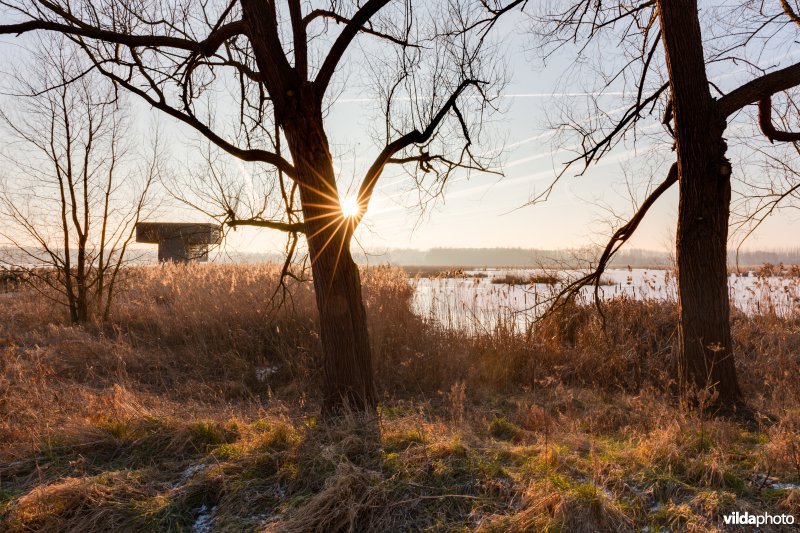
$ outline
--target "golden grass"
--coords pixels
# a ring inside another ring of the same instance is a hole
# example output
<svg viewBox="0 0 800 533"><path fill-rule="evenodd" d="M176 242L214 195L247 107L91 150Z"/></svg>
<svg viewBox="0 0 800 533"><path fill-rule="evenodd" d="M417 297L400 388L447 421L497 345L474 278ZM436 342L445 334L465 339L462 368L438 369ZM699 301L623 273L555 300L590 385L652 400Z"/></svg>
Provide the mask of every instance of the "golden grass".
<svg viewBox="0 0 800 533"><path fill-rule="evenodd" d="M722 515L732 511L800 513L800 361L800 320L768 313L753 317L734 312L733 326L742 386L753 409L766 417L748 425L683 409L672 395L675 305L619 299L606 305L606 331L592 308L571 306L529 331L520 331L508 321L474 335L423 320L411 313L412 288L404 271L386 267L364 270L363 279L381 403L378 425L355 418L333 426L316 420L319 341L310 285L292 285L288 305L276 309L269 302L279 273L276 266L167 265L126 271L110 323L73 327L44 299L27 290L0 297L0 527L12 531L178 531L385 531L410 530L553 531L722 530Z"/></svg>

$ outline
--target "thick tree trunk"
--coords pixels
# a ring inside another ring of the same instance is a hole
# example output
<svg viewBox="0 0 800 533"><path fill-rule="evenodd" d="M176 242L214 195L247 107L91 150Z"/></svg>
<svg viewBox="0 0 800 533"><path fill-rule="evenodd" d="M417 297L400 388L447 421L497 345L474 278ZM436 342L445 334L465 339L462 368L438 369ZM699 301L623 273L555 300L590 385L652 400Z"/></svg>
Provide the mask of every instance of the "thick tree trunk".
<svg viewBox="0 0 800 533"><path fill-rule="evenodd" d="M342 216L331 157L322 125L322 114L309 106L302 117L292 117L285 128L297 175L306 233L312 265L312 272L319 315L323 353L323 413L334 416L348 409L369 413L375 411L376 401L373 380L371 352L358 268L352 258L349 247L352 234L352 221Z"/></svg>
<svg viewBox="0 0 800 533"><path fill-rule="evenodd" d="M316 254L316 261L312 267L317 304L319 312L322 342L324 355L323 365L323 411L334 415L348 409L363 412L375 411L376 403L372 372L372 364L365 309L363 305L359 272L350 254L348 241L341 248L341 253L337 258L338 244ZM331 236L323 232L319 235L326 240ZM333 239L339 239L337 234Z"/></svg>
<svg viewBox="0 0 800 533"><path fill-rule="evenodd" d="M690 390L704 390L714 395L716 405L728 408L739 402L740 396L734 362L730 326L727 274L727 244L731 190L731 167L725 155L727 149L723 136L726 123L719 115L709 91L696 0L661 0L659 6L663 38L670 78L680 185L680 194L676 249L679 307L679 375L683 388Z"/></svg>

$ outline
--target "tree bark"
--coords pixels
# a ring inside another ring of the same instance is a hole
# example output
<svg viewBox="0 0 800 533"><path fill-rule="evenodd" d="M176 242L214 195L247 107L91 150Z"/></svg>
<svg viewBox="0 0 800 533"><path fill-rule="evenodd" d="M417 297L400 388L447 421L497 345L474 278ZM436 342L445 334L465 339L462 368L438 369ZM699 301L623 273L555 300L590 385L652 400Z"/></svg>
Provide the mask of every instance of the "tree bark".
<svg viewBox="0 0 800 533"><path fill-rule="evenodd" d="M312 272L319 317L323 356L323 414L335 416L347 410L368 413L374 412L376 404L372 367L372 358L359 272L349 250L354 222L343 216L340 206L332 161L323 127L322 113L311 95L305 100L307 104L296 107L297 112L289 114L284 123L284 129L295 166L304 218L305 231L312 263Z"/></svg>
<svg viewBox="0 0 800 533"><path fill-rule="evenodd" d="M739 402L741 396L735 369L730 326L727 274L727 244L731 190L731 166L725 155L727 148L723 135L726 125L709 90L696 0L659 0L659 13L670 80L678 162L680 199L676 243L679 319L679 377L684 390L706 390L714 396L714 404L728 409Z"/></svg>

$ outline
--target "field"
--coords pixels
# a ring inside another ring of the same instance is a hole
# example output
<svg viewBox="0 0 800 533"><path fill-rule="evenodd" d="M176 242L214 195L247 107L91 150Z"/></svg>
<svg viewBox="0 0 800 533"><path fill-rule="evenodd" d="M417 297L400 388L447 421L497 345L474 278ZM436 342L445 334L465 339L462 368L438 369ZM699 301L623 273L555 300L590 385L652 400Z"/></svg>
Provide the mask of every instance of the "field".
<svg viewBox="0 0 800 533"><path fill-rule="evenodd" d="M8 531L482 531L737 531L722 518L731 512L800 514L800 315L778 313L768 304L755 313L733 310L733 329L741 385L752 411L735 417L716 417L705 411L706 397L684 406L674 394L675 303L668 300L639 300L622 295L605 304L606 330L592 306L573 305L529 328L499 310L491 325L465 329L413 313L415 288L404 271L386 266L362 271L380 401L378 425L352 417L335 424L317 419L318 338L311 284L291 285L282 306L273 299L279 269L270 265L167 265L127 270L110 321L83 327L68 326L64 312L35 290L24 287L0 294L0 530Z"/></svg>

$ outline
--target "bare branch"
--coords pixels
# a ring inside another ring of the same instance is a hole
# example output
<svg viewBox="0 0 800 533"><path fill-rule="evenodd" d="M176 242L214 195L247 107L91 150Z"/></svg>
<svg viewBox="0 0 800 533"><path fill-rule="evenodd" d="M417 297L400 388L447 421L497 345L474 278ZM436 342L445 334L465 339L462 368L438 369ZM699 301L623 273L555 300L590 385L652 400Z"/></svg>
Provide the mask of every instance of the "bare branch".
<svg viewBox="0 0 800 533"><path fill-rule="evenodd" d="M291 163L274 153L260 149L242 149L225 140L204 123L191 114L179 110L169 105L161 94L158 100L144 90L106 68L93 58L99 71L119 85L140 97L154 107L192 127L218 146L235 157L250 162L261 162L273 165L291 177L295 175L294 168Z"/></svg>
<svg viewBox="0 0 800 533"><path fill-rule="evenodd" d="M468 86L479 87L483 82L479 80L469 79L461 83L442 106L425 129L421 132L416 129L389 143L380 153L370 167L360 186L358 196L359 211L358 220L365 213L376 184L387 163L392 162L392 157L399 152L408 147L415 144L422 144L430 140L439 126L450 111L456 109L456 103L458 98ZM393 160L399 162L422 161L420 157ZM426 161L430 161L429 157Z"/></svg>
<svg viewBox="0 0 800 533"><path fill-rule="evenodd" d="M230 227L249 226L273 229L289 233L305 233L305 227L303 223L288 223L276 221L260 219L245 219L241 220L233 218L229 218L225 223Z"/></svg>
<svg viewBox="0 0 800 533"><path fill-rule="evenodd" d="M352 20L333 11L324 9L315 9L306 16L303 20L303 24L306 28L312 22L317 19L328 19L340 24L351 24ZM369 26L360 27L360 32L371 35L398 45L405 47L419 48L419 45L412 43L406 39L399 38L383 32L378 31Z"/></svg>
<svg viewBox="0 0 800 533"><path fill-rule="evenodd" d="M352 18L346 25L332 46L321 67L314 82L315 87L318 95L324 94L339 63L353 40L365 24L384 7L391 1L389 0L368 0L355 14Z"/></svg>
<svg viewBox="0 0 800 533"><path fill-rule="evenodd" d="M583 287L590 285L594 285L594 300L601 317L603 316L599 295L601 277L611 260L620 248L631 238L648 211L663 193L679 180L679 176L677 163L673 163L669 170L666 178L645 200L630 220L613 234L603 251L595 268L589 273L563 287L556 296L552 299L553 303L544 315L549 314L562 307L575 296L576 296Z"/></svg>
<svg viewBox="0 0 800 533"><path fill-rule="evenodd" d="M303 20L301 10L301 0L289 0L289 7L292 29L294 48L295 68L302 81L306 81L308 76L308 46L306 29L306 25Z"/></svg>
<svg viewBox="0 0 800 533"><path fill-rule="evenodd" d="M225 40L245 32L245 25L240 21L232 22L224 25L212 33L201 42L179 37L164 35L137 35L121 33L94 27L86 23L78 25L73 25L44 20L32 20L23 23L4 25L0 25L0 34L8 34L19 35L32 31L40 30L49 31L133 47L162 47L180 49L195 52L207 57L212 56Z"/></svg>
<svg viewBox="0 0 800 533"><path fill-rule="evenodd" d="M759 77L730 92L718 100L717 108L721 116L725 118L746 106L771 96L779 92L787 90L800 84L800 63L795 64Z"/></svg>
<svg viewBox="0 0 800 533"><path fill-rule="evenodd" d="M781 5L786 15L796 24L800 27L800 17L795 11L789 3L788 0L780 0Z"/></svg>
<svg viewBox="0 0 800 533"><path fill-rule="evenodd" d="M772 106L771 97L768 96L760 100L758 105L759 109L759 126L766 137L773 143L776 141L783 142L795 142L800 141L800 132L792 132L780 131L776 129L772 122Z"/></svg>

